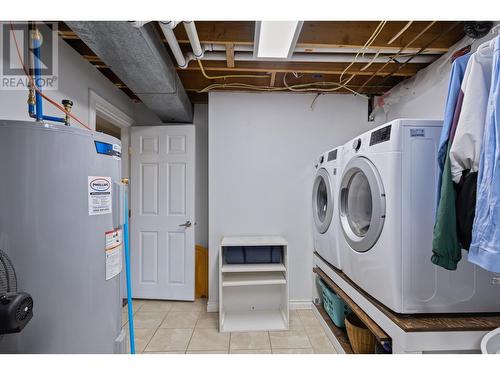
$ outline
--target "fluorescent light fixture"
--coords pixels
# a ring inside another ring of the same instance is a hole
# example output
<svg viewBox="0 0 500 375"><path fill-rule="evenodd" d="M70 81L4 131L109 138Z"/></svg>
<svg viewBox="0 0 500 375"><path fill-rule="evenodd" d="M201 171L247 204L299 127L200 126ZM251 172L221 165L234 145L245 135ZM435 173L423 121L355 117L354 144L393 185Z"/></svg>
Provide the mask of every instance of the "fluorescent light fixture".
<svg viewBox="0 0 500 375"><path fill-rule="evenodd" d="M264 59L288 59L292 54L294 49L302 27L303 22L299 21L257 21L255 29L254 48L254 57Z"/></svg>

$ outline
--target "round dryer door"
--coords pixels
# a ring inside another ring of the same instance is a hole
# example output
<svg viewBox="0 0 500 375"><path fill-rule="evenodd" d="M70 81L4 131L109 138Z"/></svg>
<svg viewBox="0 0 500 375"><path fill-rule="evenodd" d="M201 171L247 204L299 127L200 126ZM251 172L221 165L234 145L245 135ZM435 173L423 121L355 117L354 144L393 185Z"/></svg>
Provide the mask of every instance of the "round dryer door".
<svg viewBox="0 0 500 375"><path fill-rule="evenodd" d="M354 251L361 252L365 252L372 248L378 239L383 228L385 217L385 196L383 186L378 172L373 164L366 157L355 157L345 167L340 186L340 218L342 230L346 240Z"/></svg>
<svg viewBox="0 0 500 375"><path fill-rule="evenodd" d="M328 173L324 168L320 168L317 173L313 187L312 206L315 225L319 233L324 233L329 229L333 214L333 203L331 187Z"/></svg>

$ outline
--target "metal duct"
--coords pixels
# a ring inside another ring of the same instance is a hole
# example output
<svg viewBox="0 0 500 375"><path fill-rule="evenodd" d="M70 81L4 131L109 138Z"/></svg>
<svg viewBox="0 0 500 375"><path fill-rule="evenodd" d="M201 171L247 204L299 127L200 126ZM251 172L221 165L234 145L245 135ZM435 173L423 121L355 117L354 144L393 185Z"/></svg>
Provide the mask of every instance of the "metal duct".
<svg viewBox="0 0 500 375"><path fill-rule="evenodd" d="M109 21L101 22L79 21L65 22L91 50L139 97L148 108L157 114L160 119L165 122L192 122L192 105L184 89L173 64L159 36L151 23L147 24L140 28L136 28L129 22L124 21L114 22Z"/></svg>

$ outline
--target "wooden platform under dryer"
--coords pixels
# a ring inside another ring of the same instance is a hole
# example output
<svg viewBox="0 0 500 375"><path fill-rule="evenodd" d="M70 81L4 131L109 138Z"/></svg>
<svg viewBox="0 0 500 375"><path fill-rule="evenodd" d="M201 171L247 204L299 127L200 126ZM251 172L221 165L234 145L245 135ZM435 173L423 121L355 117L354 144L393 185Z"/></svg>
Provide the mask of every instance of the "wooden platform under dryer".
<svg viewBox="0 0 500 375"><path fill-rule="evenodd" d="M342 272L325 261L319 254L315 253L313 272L341 297L351 309L365 323L380 343L392 341L393 353L452 352L466 352L479 351L481 338L488 332L500 326L500 313L434 314L396 314L361 289ZM316 305L313 309L324 324L328 326L338 344L346 354L353 351L346 344L346 337L343 336L343 332L336 327L331 327L332 323L321 306Z"/></svg>

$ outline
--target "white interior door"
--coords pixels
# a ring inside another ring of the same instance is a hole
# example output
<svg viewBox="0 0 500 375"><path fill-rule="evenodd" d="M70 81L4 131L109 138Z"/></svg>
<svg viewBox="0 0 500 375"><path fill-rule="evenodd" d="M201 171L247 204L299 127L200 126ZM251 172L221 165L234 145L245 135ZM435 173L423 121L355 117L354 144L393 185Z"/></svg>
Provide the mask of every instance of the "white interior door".
<svg viewBox="0 0 500 375"><path fill-rule="evenodd" d="M131 269L133 298L194 300L194 265L195 171L195 129L193 125L175 126L132 127L131 132L131 219L130 223L131 245Z"/></svg>

